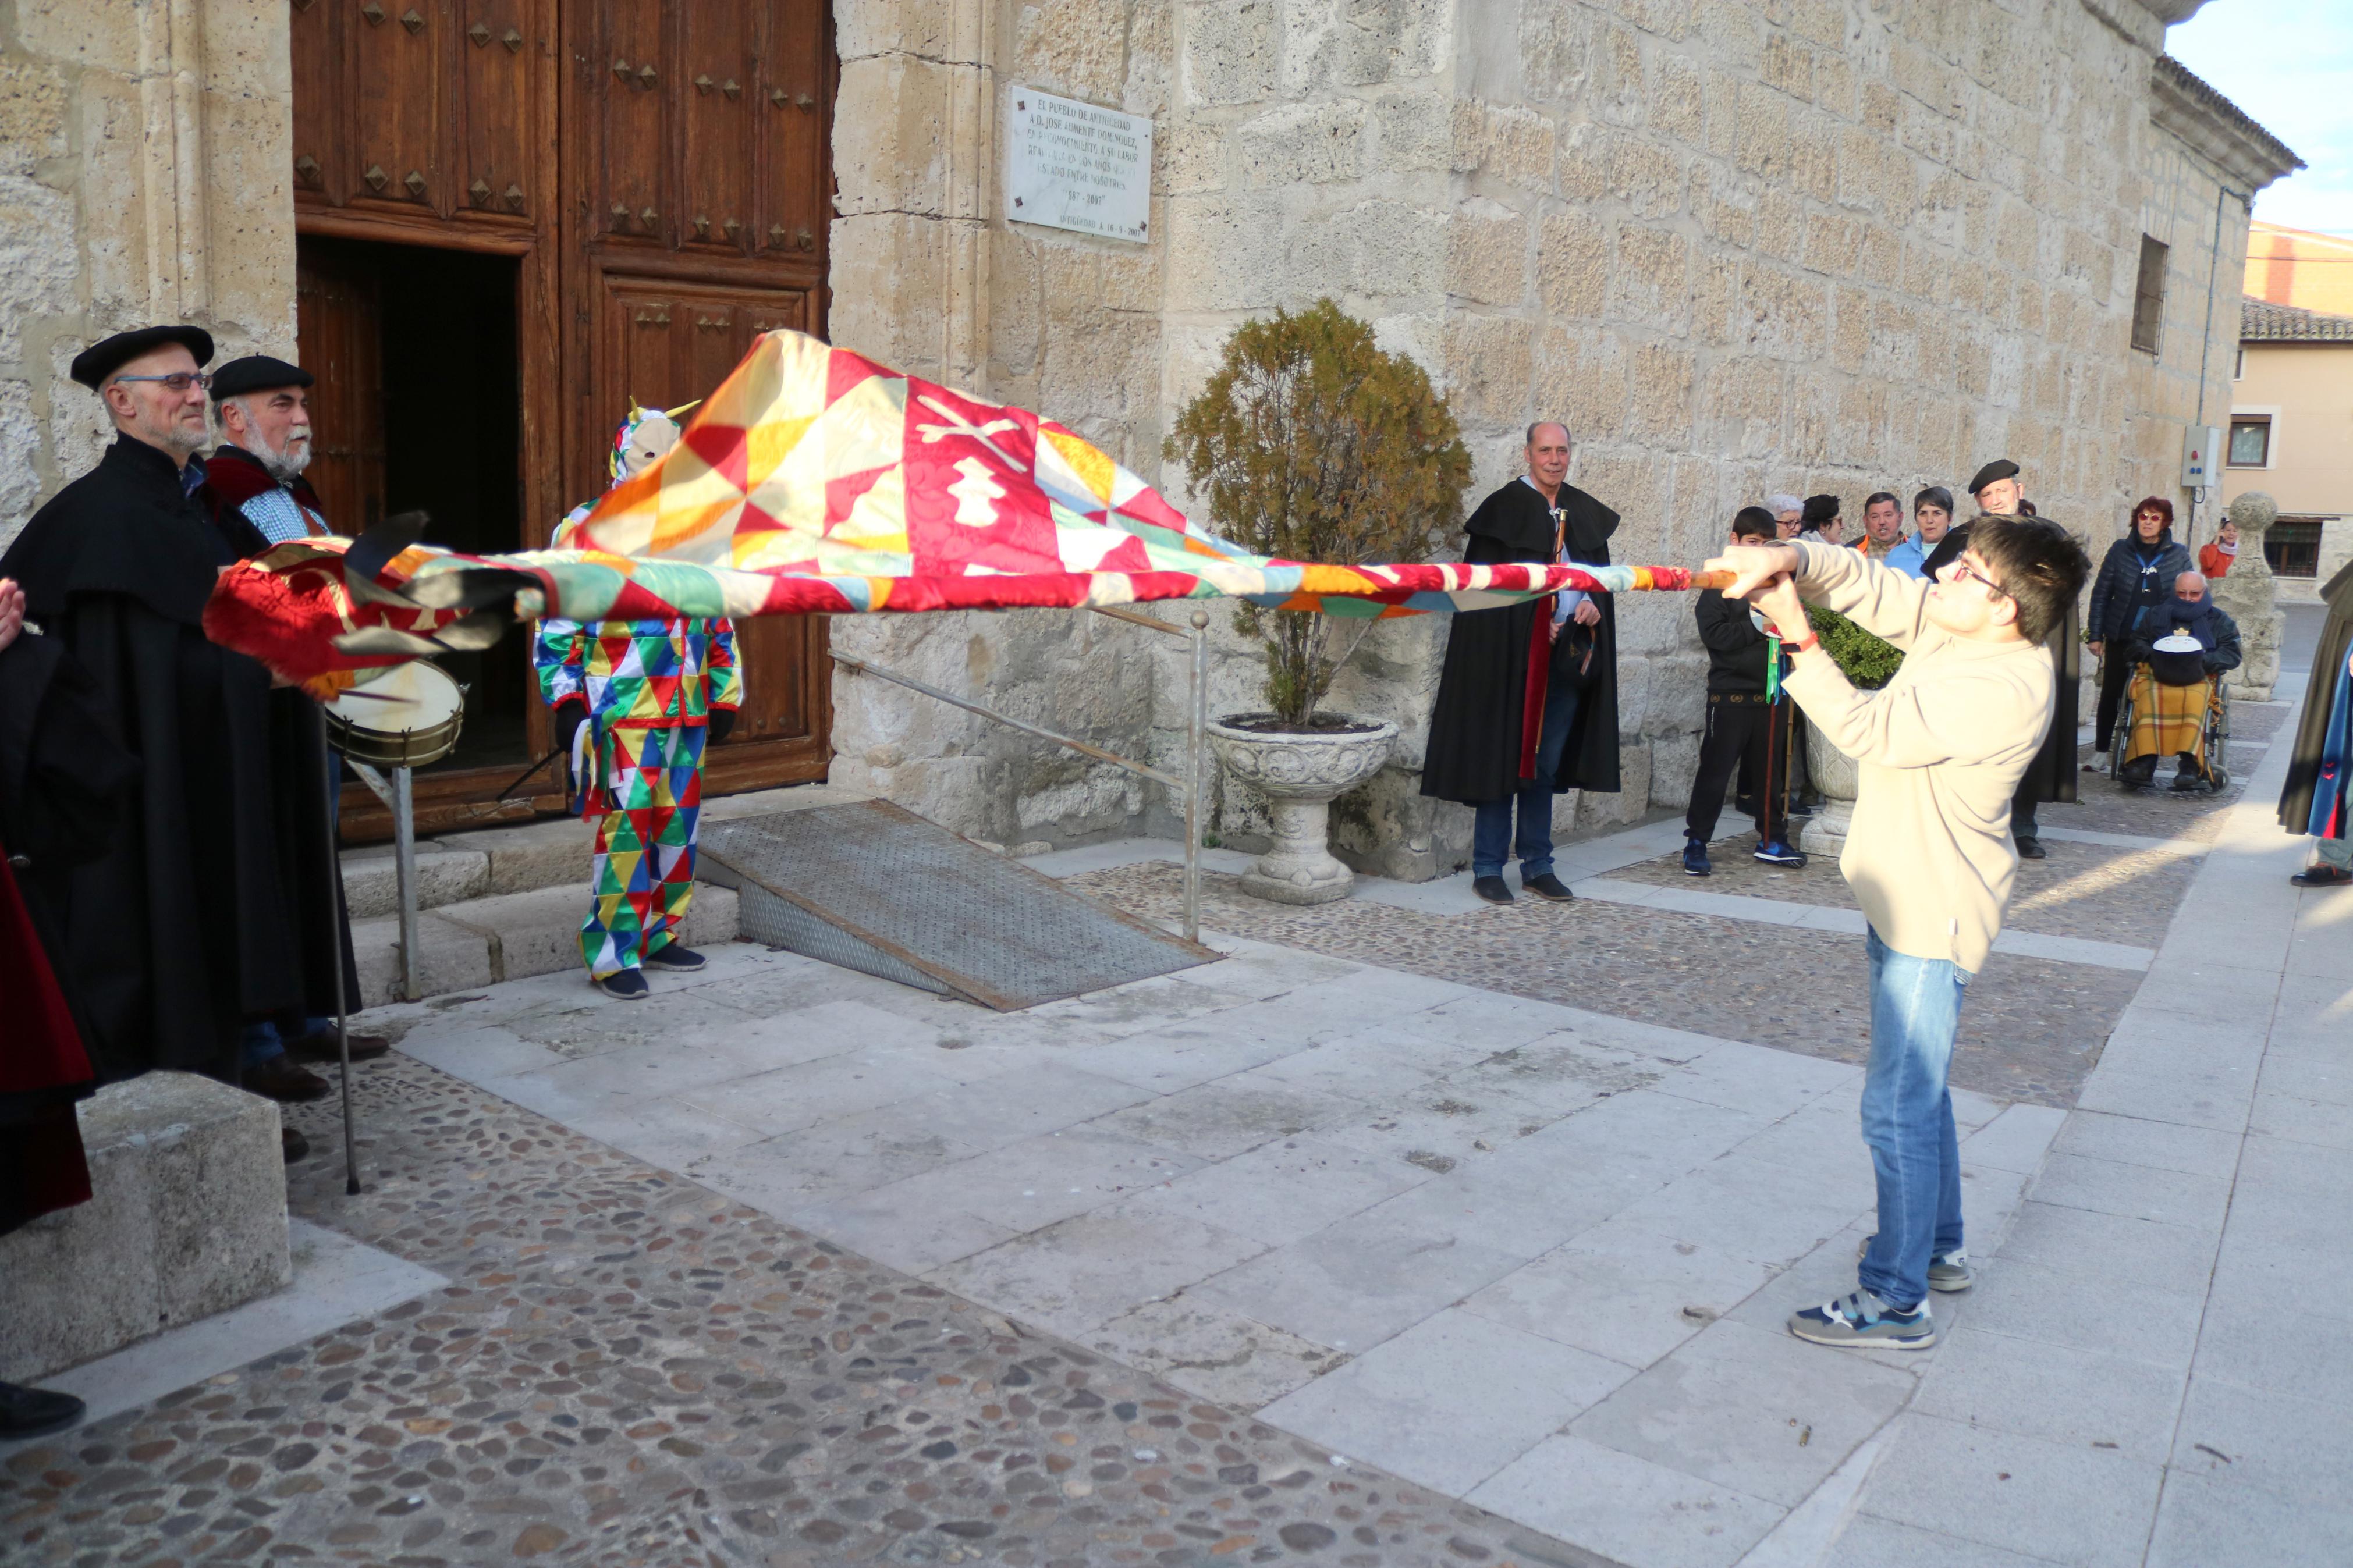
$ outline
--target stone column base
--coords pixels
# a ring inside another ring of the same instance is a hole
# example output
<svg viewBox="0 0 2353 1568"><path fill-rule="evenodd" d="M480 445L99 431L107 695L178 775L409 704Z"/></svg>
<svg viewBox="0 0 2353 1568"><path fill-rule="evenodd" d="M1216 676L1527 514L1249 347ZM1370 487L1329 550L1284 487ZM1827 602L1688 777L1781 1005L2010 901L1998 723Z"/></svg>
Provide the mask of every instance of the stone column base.
<svg viewBox="0 0 2353 1568"><path fill-rule="evenodd" d="M1835 861L1841 852L1851 825L1854 805L1853 801L1829 799L1806 823L1801 830L1798 847L1810 857L1818 857Z"/></svg>

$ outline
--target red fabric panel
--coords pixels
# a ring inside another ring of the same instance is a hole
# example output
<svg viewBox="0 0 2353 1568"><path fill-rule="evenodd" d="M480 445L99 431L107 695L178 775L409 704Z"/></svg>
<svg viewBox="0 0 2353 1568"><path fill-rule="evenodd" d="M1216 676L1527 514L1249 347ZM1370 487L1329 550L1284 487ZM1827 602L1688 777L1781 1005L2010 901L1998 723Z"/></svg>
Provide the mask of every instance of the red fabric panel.
<svg viewBox="0 0 2353 1568"><path fill-rule="evenodd" d="M1518 776L1523 780L1534 780L1547 689L1551 647L1555 632L1552 623L1553 597L1536 600L1538 614L1529 637L1529 654L1524 698L1523 730Z"/></svg>
<svg viewBox="0 0 2353 1568"><path fill-rule="evenodd" d="M6 998L6 1048L0 1051L0 1092L21 1093L69 1087L92 1080L94 1074L5 858L0 850L0 997Z"/></svg>

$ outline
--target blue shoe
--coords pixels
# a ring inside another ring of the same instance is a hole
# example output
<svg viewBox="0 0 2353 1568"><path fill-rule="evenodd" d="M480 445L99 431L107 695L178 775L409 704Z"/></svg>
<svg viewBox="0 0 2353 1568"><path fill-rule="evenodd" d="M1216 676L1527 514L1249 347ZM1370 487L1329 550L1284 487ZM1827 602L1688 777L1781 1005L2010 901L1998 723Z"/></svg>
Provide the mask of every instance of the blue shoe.
<svg viewBox="0 0 2353 1568"><path fill-rule="evenodd" d="M1752 856L1758 862L1798 868L1807 865L1807 856L1792 847L1783 839L1778 837L1760 842Z"/></svg>
<svg viewBox="0 0 2353 1568"><path fill-rule="evenodd" d="M691 973L700 971L707 966L706 957L673 941L644 956L642 962L646 968L674 973Z"/></svg>
<svg viewBox="0 0 2353 1568"><path fill-rule="evenodd" d="M622 1000L643 1000L649 993L649 984L640 970L626 969L608 975L591 977L593 985L607 995Z"/></svg>
<svg viewBox="0 0 2353 1568"><path fill-rule="evenodd" d="M1683 855L1683 868L1685 874L1694 877L1707 877L1712 875L1712 868L1705 842L1694 837L1688 838Z"/></svg>
<svg viewBox="0 0 2353 1568"><path fill-rule="evenodd" d="M1894 1309L1869 1290L1862 1289L1818 1307L1802 1310L1788 1319L1788 1331L1797 1337L1816 1343L1836 1347L1915 1351L1933 1347L1937 1337L1925 1300L1907 1311Z"/></svg>

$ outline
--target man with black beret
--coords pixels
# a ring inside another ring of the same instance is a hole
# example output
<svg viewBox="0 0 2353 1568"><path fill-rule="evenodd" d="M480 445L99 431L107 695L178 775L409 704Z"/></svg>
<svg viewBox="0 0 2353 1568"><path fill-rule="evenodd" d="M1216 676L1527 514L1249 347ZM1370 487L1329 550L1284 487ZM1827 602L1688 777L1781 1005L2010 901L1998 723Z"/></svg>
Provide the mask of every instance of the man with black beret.
<svg viewBox="0 0 2353 1568"><path fill-rule="evenodd" d="M319 1098L328 1085L290 1062L240 1075L238 1044L246 1022L298 1008L332 1012L337 933L315 709L297 692L276 693L262 665L206 640L201 616L219 571L267 544L240 515L213 516L201 497L210 334L178 324L114 335L74 359L70 374L99 395L117 436L94 469L66 486L33 516L0 562L0 575L22 584L28 616L77 658L96 683L95 703L142 765L124 805L126 827L102 853L63 869L47 893L61 935L56 960L88 1005L89 1052L100 1081L119 1081L159 1067L203 1071L281 1099ZM292 720L310 709L308 748Z"/></svg>
<svg viewBox="0 0 2353 1568"><path fill-rule="evenodd" d="M2039 839L2037 811L2042 801L2071 803L2077 799L2076 760L2080 665L2079 609L2071 600L2044 646L2052 655L2057 679L2054 714L2042 747L2021 779L2012 803L2011 831L2021 858L2037 860L2048 858ZM1999 458L1981 467L1968 484L1979 514L2000 516L2034 515L2024 498L2018 463ZM1925 563L1926 574L1933 580L1968 547L1968 523L1951 528Z"/></svg>
<svg viewBox="0 0 2353 1568"><path fill-rule="evenodd" d="M312 452L312 437L307 395L316 378L301 367L270 356L256 354L232 361L215 373L212 383L213 419L224 440L206 464L213 509L233 508L271 544L332 533L317 494L301 476Z"/></svg>

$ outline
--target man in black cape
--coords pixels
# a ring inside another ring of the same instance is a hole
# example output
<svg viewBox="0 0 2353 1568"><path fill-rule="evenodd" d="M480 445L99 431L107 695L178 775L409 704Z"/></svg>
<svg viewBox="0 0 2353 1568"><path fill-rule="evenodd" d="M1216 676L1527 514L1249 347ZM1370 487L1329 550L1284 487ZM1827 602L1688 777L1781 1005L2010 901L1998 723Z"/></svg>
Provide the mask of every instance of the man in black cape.
<svg viewBox="0 0 2353 1568"><path fill-rule="evenodd" d="M2056 679L2054 712L2042 746L2022 777L2012 803L2011 833L2021 858L2040 860L2048 857L2039 840L2037 809L2041 802L2073 803L2077 798L2078 689L2080 682L2080 607L2071 602L2046 645L2052 657ZM1970 480L1969 490L1980 513L1995 515L2026 515L2018 464L2003 458L1986 464ZM1968 523L1950 528L1924 564L1926 574L1933 579L1967 547Z"/></svg>
<svg viewBox="0 0 2353 1568"><path fill-rule="evenodd" d="M200 498L206 389L198 367L213 354L208 333L176 325L119 334L88 349L70 366L73 378L100 393L118 434L95 469L69 485L36 513L0 563L0 574L23 584L29 614L93 679L97 702L142 767L111 847L66 873L57 896L62 978L87 1008L89 1055L102 1082L164 1067L206 1072L266 1093L314 1099L326 1083L280 1058L276 1068L241 1073L237 1047L246 1022L290 1011L332 1012L335 959L349 956L330 850L320 712L301 692L274 690L266 668L205 638L200 617L219 570L264 546L248 525L216 524Z"/></svg>
<svg viewBox="0 0 2353 1568"><path fill-rule="evenodd" d="M1614 601L1607 593L1567 595L1454 616L1426 751L1421 794L1472 805L1477 814L1472 862L1475 891L1493 903L1513 901L1502 874L1504 860L1516 850L1525 889L1557 902L1573 895L1553 872L1552 796L1574 789L1615 794L1620 788ZM1572 447L1565 426L1546 421L1529 427L1526 472L1485 499L1469 520L1465 562L1609 564L1608 543L1620 514L1565 481Z"/></svg>

